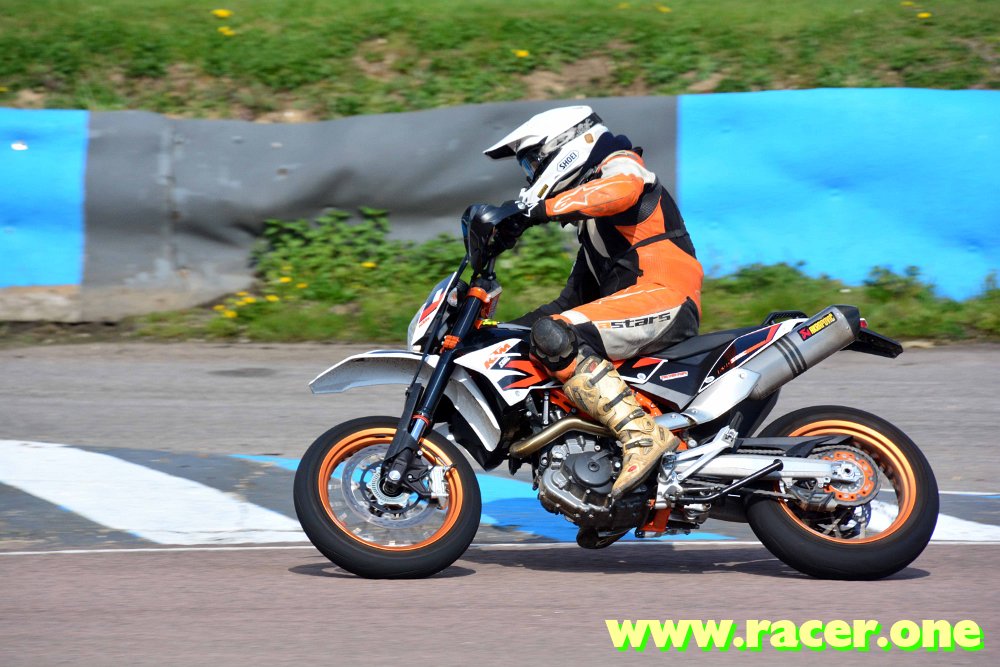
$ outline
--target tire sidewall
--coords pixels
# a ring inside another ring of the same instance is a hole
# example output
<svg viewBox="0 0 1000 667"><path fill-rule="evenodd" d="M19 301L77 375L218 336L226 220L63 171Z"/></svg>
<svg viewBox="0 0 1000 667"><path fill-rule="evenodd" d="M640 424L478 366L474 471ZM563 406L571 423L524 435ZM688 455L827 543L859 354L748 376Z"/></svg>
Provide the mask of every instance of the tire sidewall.
<svg viewBox="0 0 1000 667"><path fill-rule="evenodd" d="M424 436L444 453L455 467L463 490L459 516L449 531L429 545L409 551L387 551L368 546L346 535L343 530L331 520L321 500L319 489L320 470L331 448L354 432L372 429L396 430L398 418L387 417L365 417L349 421L332 428L317 438L304 455L296 471L293 494L296 513L304 531L316 548L338 566L360 576L370 578L413 578L430 576L449 566L465 552L478 530L481 513L481 500L478 482L470 464L457 447L440 434L433 431Z"/></svg>
<svg viewBox="0 0 1000 667"><path fill-rule="evenodd" d="M758 437L782 437L804 426L821 421L838 420L860 424L881 433L894 444L912 467L915 481L915 503L907 521L890 535L876 541L864 543L834 542L819 536L795 521L780 505L781 501L761 496L751 497L747 506L747 519L758 538L774 554L784 562L804 573L821 578L844 579L876 579L888 576L904 568L919 556L929 541L936 525L939 503L936 480L926 458L909 437L889 422L873 414L843 406L817 406L798 410L778 418L762 430Z"/></svg>

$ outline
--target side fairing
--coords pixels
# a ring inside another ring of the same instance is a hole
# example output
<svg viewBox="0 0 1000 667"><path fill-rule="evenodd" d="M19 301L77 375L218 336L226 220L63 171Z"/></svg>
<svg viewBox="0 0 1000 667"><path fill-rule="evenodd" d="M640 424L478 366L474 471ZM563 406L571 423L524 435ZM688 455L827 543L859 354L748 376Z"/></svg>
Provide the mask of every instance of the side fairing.
<svg viewBox="0 0 1000 667"><path fill-rule="evenodd" d="M512 406L524 401L530 391L536 389L557 387L560 385L550 378L544 369L530 358L528 352L528 342L524 336L512 336L488 342L485 346L462 355L455 363L485 377L494 388L503 401ZM503 335L503 329L493 332L494 336Z"/></svg>

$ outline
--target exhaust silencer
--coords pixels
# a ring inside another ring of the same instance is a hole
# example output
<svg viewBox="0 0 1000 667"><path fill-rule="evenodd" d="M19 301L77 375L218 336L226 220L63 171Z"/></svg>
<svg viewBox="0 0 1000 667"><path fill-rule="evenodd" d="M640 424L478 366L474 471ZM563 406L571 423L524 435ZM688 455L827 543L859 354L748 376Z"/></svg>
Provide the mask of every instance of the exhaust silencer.
<svg viewBox="0 0 1000 667"><path fill-rule="evenodd" d="M778 388L811 367L852 343L860 330L860 314L856 306L836 305L827 308L800 325L740 367L761 375L749 396L752 400L765 398Z"/></svg>

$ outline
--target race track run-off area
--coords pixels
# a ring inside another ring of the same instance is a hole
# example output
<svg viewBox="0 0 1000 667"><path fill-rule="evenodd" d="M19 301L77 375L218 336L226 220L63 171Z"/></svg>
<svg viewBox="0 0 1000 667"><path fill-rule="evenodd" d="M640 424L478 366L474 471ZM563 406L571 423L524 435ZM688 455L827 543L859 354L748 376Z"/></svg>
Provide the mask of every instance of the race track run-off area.
<svg viewBox="0 0 1000 667"><path fill-rule="evenodd" d="M0 611L0 664L198 664L263 664L333 655L381 664L405 653L382 638L360 639L373 626L434 615L451 626L408 639L424 654L447 642L435 664L461 664L481 654L482 628L495 624L494 636L529 664L541 646L558 648L582 665L655 658L611 651L603 618L843 618L976 620L987 632L986 652L953 655L950 664L988 660L990 627L997 627L995 569L1000 563L1000 459L995 446L996 396L1000 389L1000 346L973 346L909 350L895 362L845 351L789 384L773 416L811 404L843 404L871 411L895 423L923 447L942 489L941 511L931 547L907 569L884 582L847 584L806 579L769 556L746 525L711 520L702 531L641 541L632 537L602 552L586 552L575 547L575 526L541 508L524 472L513 478L502 469L478 475L484 508L479 533L467 556L432 580L392 583L360 580L337 569L311 548L295 517L290 489L298 459L312 440L335 423L367 414L395 415L400 410L402 386L332 396L311 396L306 385L315 375L363 346L85 344L0 350L0 560L5 602ZM894 653L886 658L927 664L928 655ZM269 624L292 637L292 648L271 639ZM676 657L724 664L724 654Z"/></svg>

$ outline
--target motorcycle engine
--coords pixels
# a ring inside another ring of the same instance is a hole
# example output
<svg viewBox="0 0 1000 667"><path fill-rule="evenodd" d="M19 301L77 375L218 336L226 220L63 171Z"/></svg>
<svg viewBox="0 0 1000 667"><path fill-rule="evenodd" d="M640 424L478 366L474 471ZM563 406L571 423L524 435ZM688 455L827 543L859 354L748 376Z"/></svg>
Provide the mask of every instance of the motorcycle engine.
<svg viewBox="0 0 1000 667"><path fill-rule="evenodd" d="M612 440L574 432L554 444L540 457L536 476L540 502L548 511L564 515L575 524L582 527L592 527L601 531L624 530L635 526L644 518L646 511L645 495L648 490L643 484L611 505L609 495L621 464L621 458L617 447Z"/></svg>

